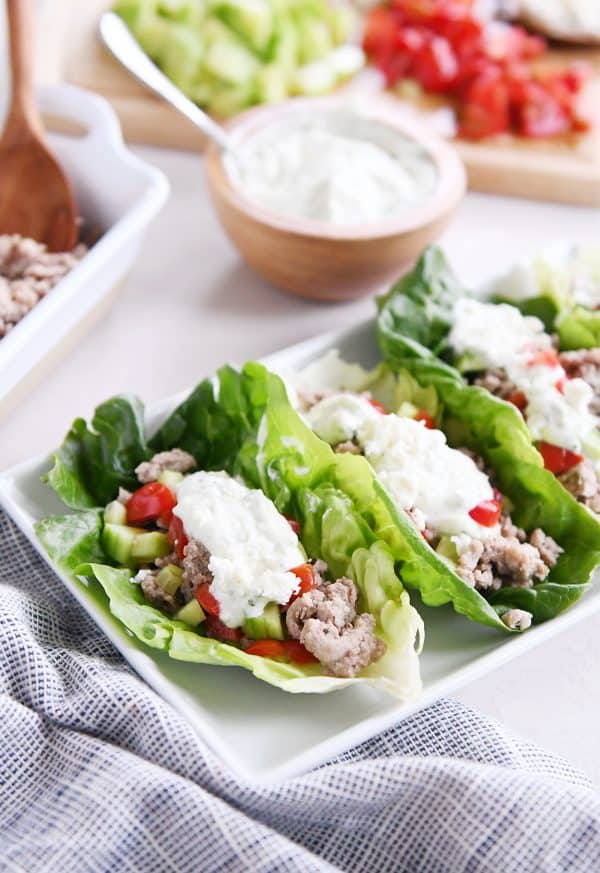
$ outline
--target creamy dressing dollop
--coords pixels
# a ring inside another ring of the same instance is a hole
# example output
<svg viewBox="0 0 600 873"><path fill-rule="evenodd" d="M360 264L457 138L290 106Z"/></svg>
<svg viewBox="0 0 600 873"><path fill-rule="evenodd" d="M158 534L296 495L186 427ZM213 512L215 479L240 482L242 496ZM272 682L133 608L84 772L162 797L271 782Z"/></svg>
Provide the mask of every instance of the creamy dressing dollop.
<svg viewBox="0 0 600 873"><path fill-rule="evenodd" d="M347 110L338 109L324 112L288 115L269 124L240 144L233 155L225 155L225 164L231 179L246 195L265 207L280 214L338 225L348 225L375 222L397 215L427 197L434 189L437 178L436 167L426 151L414 140L381 123Z"/></svg>
<svg viewBox="0 0 600 873"><path fill-rule="evenodd" d="M503 368L510 379L527 398L526 416L527 424L534 441L543 441L584 454L586 441L598 426L598 418L590 411L593 389L582 379L567 379L563 367L534 362L536 352L552 352L552 342L541 321L534 316L525 316L516 308L508 304L490 304L468 298L461 298L455 308L453 325L448 338L449 343L457 356L466 355L472 358L478 369Z"/></svg>
<svg viewBox="0 0 600 873"><path fill-rule="evenodd" d="M493 499L494 493L488 478L466 454L448 447L443 431L425 428L424 423L394 414L385 415L375 409L365 397L344 393L327 397L312 407L305 416L317 435L332 445L354 439L397 505L412 512L417 520L421 518L440 535L450 536L464 534L483 540L498 534L498 525L486 528L470 518L469 511L483 501Z"/></svg>
<svg viewBox="0 0 600 873"><path fill-rule="evenodd" d="M214 576L210 590L220 603L220 618L228 627L239 627L245 619L259 616L270 601L285 605L298 586L298 578L289 570L307 561L293 529L262 491L248 488L224 472L200 472L187 475L177 487L177 504L173 511L182 521L187 536L202 542L211 554L209 568Z"/></svg>

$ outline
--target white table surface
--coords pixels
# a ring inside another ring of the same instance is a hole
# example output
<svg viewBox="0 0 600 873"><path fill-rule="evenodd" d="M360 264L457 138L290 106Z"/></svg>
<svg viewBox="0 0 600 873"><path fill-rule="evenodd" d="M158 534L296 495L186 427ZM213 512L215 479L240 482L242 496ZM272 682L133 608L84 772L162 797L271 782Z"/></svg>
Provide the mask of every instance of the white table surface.
<svg viewBox="0 0 600 873"><path fill-rule="evenodd" d="M171 200L152 228L135 267L108 316L104 317L62 362L50 369L0 426L0 467L5 467L58 444L74 416L89 414L96 403L117 392L137 392L147 403L198 381L226 360L242 362L327 330L349 325L373 314L372 299L344 305L319 305L284 295L250 273L221 231L207 198L200 157L140 147L138 154L162 168L172 183ZM600 785L600 639L597 618L592 618L466 688L457 696L464 702L496 718L525 737L572 760ZM582 242L600 238L600 211L469 194L443 241L464 281L475 282L520 255L560 237Z"/></svg>

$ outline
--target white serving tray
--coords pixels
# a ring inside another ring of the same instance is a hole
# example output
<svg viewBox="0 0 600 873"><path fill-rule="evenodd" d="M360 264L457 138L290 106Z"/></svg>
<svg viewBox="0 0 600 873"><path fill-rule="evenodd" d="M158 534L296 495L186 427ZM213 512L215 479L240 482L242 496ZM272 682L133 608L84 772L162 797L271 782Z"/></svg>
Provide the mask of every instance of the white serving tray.
<svg viewBox="0 0 600 873"><path fill-rule="evenodd" d="M109 613L103 595L59 573L61 579L132 666L160 694L171 703L209 745L238 775L256 784L279 781L301 773L398 722L421 707L483 675L600 609L600 586L592 588L568 612L519 636L505 636L492 629L471 623L447 607L435 609L423 607L413 591L410 596L425 620L426 639L421 661L423 692L419 700L409 706L401 706L393 698L369 688L350 687L327 695L291 695L262 683L244 670L180 663L148 648L130 636ZM52 564L33 534L33 523L49 514L66 511L52 491L40 482L40 476L48 467L47 457L38 457L0 474L0 502L47 562ZM377 360L373 321L348 331L320 336L265 358L263 362L279 372L296 371L329 349L337 346L345 357L371 367ZM149 409L148 426L155 428L185 395L185 391Z"/></svg>
<svg viewBox="0 0 600 873"><path fill-rule="evenodd" d="M70 335L90 324L91 316L112 293L132 265L148 225L166 200L169 185L162 173L137 158L124 146L116 114L103 98L73 86L61 85L40 89L37 101L44 114L84 129L85 135L54 134L49 136L50 143L73 184L80 213L88 226L102 235L76 267L0 341L0 414L7 406L7 399L21 381Z"/></svg>

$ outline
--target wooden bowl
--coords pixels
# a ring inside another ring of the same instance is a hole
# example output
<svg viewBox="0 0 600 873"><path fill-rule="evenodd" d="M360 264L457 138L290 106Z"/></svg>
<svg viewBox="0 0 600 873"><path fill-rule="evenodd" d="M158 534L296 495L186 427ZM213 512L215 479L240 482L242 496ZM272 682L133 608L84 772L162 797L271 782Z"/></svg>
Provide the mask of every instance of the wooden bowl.
<svg viewBox="0 0 600 873"><path fill-rule="evenodd" d="M397 216L375 223L352 225L336 225L275 213L249 198L231 179L224 164L220 150L211 144L207 150L205 163L211 196L222 226L232 242L250 266L271 283L281 289L306 298L325 301L341 301L359 298L390 283L410 267L428 244L439 237L451 218L466 189L466 176L464 168L454 149L417 122L390 108L388 101L374 101L360 113L415 140L426 150L436 166L438 178L436 186L424 201L406 209ZM235 118L228 126L235 143L241 143L273 120L279 121L285 113L306 112L307 108L322 111L339 103L339 98L324 97L312 99L296 98L274 106L263 106L252 109Z"/></svg>

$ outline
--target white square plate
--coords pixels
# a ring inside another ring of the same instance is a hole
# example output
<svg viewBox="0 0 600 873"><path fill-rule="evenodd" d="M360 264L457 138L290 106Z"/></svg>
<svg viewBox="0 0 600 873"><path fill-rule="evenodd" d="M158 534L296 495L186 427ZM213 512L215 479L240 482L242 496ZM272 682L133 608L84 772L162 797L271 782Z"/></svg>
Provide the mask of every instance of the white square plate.
<svg viewBox="0 0 600 873"><path fill-rule="evenodd" d="M384 694L368 688L348 688L326 695L291 695L262 683L243 670L180 663L148 648L130 636L110 614L102 594L59 573L61 579L132 666L161 695L172 704L210 746L238 775L255 783L272 783L301 773L398 722L421 707L479 677L600 609L600 586L590 590L568 612L519 636L504 636L489 628L471 623L447 607L435 609L423 607L413 591L411 597L425 620L426 638L421 664L424 691L418 701L406 707ZM36 458L0 474L0 502L47 562L52 564L35 537L32 525L42 517L65 510L51 490L40 482L40 476L48 467L47 458ZM328 334L291 347L266 358L263 362L279 372L296 371L334 346L347 358L371 367L377 361L373 321L340 334ZM186 394L179 394L152 408L148 414L148 425L154 429Z"/></svg>

